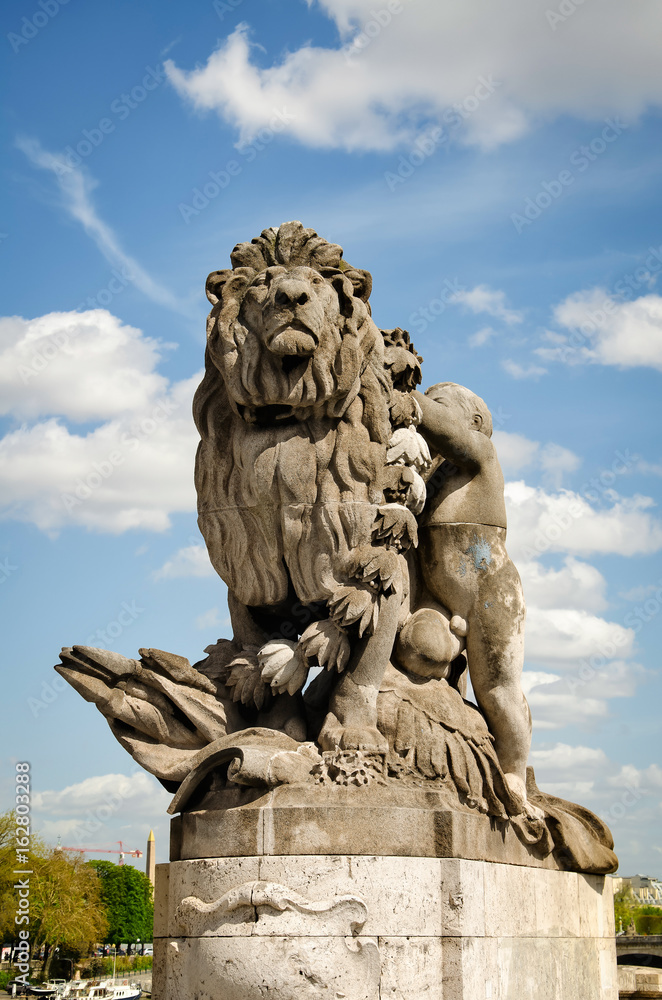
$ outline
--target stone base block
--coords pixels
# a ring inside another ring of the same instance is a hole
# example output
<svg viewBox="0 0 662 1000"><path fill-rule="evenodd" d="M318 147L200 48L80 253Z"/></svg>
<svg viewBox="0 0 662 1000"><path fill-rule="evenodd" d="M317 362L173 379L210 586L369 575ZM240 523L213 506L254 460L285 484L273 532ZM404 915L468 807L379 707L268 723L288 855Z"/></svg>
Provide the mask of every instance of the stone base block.
<svg viewBox="0 0 662 1000"><path fill-rule="evenodd" d="M618 1000L611 880L598 876L459 859L330 855L235 857L182 861L156 867L153 1000L300 1000L532 1000Z"/></svg>

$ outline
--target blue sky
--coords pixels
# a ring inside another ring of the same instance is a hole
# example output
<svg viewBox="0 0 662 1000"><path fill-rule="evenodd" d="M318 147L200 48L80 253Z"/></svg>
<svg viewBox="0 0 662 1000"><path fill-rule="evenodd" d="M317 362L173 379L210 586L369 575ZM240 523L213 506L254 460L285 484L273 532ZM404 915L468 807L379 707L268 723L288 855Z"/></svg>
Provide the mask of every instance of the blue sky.
<svg viewBox="0 0 662 1000"><path fill-rule="evenodd" d="M0 322L0 594L4 615L2 808L11 808L15 760L32 762L36 826L51 843L141 847L153 826L160 860L167 860L167 794L120 749L97 712L59 682L52 668L62 644L104 645L130 656L150 645L199 659L205 646L228 632L224 585L211 571L196 527L192 470L196 439L189 406L202 369L207 272L228 266L230 249L268 227L295 218L344 247L347 260L373 273L372 308L378 325L407 327L424 359L424 384L454 380L482 394L492 411L507 485L510 553L520 568L528 604L526 686L535 722L532 760L540 785L604 815L614 832L622 872L661 873L660 654L662 600L659 405L662 364L662 273L659 3L518 0L495 5L479 0L310 0L190 0L189 4L19 0L3 9L3 194L0 246L7 281Z"/></svg>

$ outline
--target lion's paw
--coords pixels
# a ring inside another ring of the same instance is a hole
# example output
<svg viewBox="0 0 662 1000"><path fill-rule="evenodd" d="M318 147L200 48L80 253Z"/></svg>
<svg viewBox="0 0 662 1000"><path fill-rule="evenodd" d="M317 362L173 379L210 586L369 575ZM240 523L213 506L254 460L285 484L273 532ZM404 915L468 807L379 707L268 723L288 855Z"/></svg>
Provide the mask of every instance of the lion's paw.
<svg viewBox="0 0 662 1000"><path fill-rule="evenodd" d="M332 751L336 749L352 751L361 751L371 753L384 754L388 753L388 743L382 733L374 726L367 725L355 726L343 726L334 713L329 712L318 737L318 742L324 751Z"/></svg>

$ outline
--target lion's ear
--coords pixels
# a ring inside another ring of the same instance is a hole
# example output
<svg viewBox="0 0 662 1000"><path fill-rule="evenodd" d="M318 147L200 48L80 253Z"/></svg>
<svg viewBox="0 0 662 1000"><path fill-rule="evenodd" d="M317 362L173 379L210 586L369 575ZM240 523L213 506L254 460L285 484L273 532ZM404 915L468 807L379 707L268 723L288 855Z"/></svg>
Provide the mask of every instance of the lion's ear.
<svg viewBox="0 0 662 1000"><path fill-rule="evenodd" d="M371 293L372 287L372 277L369 271L352 268L350 268L344 271L345 276L349 278L354 288L354 294L365 302L367 302Z"/></svg>
<svg viewBox="0 0 662 1000"><path fill-rule="evenodd" d="M206 282L206 296L212 305L216 305L220 298L223 286L234 273L233 269L224 269L226 270L217 271L210 273Z"/></svg>

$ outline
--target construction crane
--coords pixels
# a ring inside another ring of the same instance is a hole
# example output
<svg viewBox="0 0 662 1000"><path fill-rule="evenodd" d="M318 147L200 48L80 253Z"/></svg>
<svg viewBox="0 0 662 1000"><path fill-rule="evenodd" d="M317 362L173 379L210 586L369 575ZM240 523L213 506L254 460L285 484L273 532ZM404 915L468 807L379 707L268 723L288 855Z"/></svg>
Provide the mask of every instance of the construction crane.
<svg viewBox="0 0 662 1000"><path fill-rule="evenodd" d="M60 845L60 838L58 838L57 850L79 852L80 854L89 853L110 853L119 855L119 866L123 865L125 856L140 858L144 855L140 849L131 850L124 848L123 841L117 841L120 849L111 849L92 847L88 846L84 847L68 847Z"/></svg>

